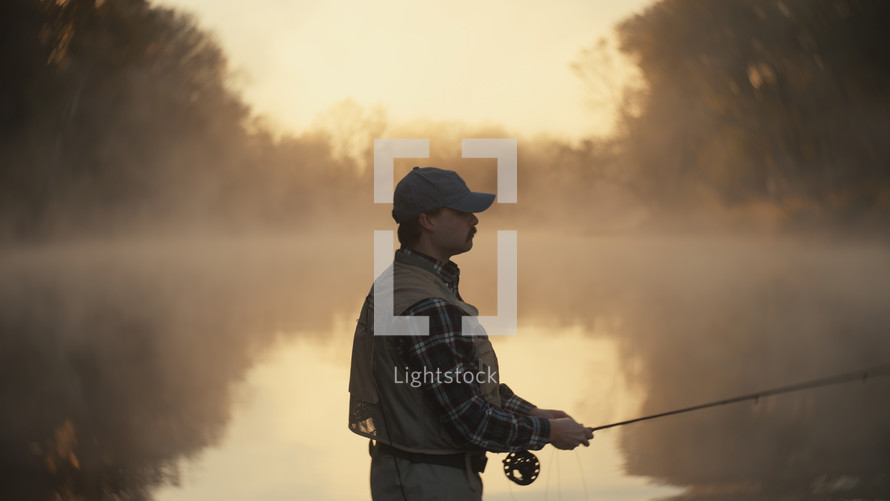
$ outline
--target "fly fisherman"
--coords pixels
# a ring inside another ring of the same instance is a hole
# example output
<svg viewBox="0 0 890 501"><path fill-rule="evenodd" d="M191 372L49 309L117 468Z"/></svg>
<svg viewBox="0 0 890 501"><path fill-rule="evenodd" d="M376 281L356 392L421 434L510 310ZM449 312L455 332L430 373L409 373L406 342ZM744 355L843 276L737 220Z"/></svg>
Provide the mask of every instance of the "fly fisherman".
<svg viewBox="0 0 890 501"><path fill-rule="evenodd" d="M582 444L588 446L593 434L562 411L540 409L516 395L497 379L498 362L491 344L478 323L468 322L476 332L464 332L464 317L477 317L478 309L463 301L458 290L459 270L450 257L471 250L478 220L474 214L488 209L496 195L471 191L456 172L432 167L414 168L398 183L394 191L393 212L401 248L395 252L394 264L376 280L363 305L355 332L349 386L349 427L353 432L371 439L371 491L374 501L401 500L481 500L485 451L504 452L538 450L548 443L568 451ZM395 328L375 336L374 289L392 295L394 320L400 317L428 317L428 335L408 329L405 335L393 335Z"/></svg>

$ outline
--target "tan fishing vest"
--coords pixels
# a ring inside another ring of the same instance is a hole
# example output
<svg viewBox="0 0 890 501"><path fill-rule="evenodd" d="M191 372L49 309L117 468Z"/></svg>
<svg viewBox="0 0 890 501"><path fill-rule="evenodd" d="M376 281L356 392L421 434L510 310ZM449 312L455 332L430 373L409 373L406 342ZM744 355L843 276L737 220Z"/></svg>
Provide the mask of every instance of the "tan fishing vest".
<svg viewBox="0 0 890 501"><path fill-rule="evenodd" d="M412 452L432 454L450 454L467 451L456 446L440 421L440 413L427 401L422 388L407 384L404 377L405 364L388 341L388 336L374 336L374 286L365 301L358 319L354 337L350 378L349 429L358 434ZM430 263L421 257L397 252L393 266L387 272L394 274L394 314L401 314L414 304L424 299L435 297L457 306L470 317L478 315L478 309L457 298L434 272ZM487 374L489 370L494 374L495 383L481 377L480 386L486 400L496 406L501 407L497 380L498 362L488 337L482 333L473 337L477 352L479 370Z"/></svg>

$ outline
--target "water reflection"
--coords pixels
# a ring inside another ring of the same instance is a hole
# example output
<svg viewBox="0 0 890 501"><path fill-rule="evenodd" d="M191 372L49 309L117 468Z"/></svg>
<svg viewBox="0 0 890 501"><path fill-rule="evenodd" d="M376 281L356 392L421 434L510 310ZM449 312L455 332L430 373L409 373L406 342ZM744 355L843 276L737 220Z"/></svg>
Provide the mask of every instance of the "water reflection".
<svg viewBox="0 0 890 501"><path fill-rule="evenodd" d="M345 431L346 402L344 398L344 380L348 376L349 346L342 330L336 329L319 342L318 336L297 335L274 350L274 354L249 373L244 386L246 393L220 446L209 450L191 465L180 488L163 489L156 498L162 501L184 501L201 499L332 500L369 499L368 478L369 463L366 441ZM532 327L522 329L517 337L495 339L495 345L502 359L502 376L518 391L543 405L563 403L567 411L581 419L603 420L633 413L638 405L620 377L615 341L589 337L581 328L545 329ZM544 467L540 479L528 488L510 484L499 469L503 455L494 455L484 475L486 499L541 499L546 492L564 499L583 499L608 493L620 493L619 499L645 499L674 491L651 486L643 479L627 477L622 471L616 434L602 433L588 449L562 453L549 448L538 453ZM540 360L531 368L527 363L531 352Z"/></svg>
<svg viewBox="0 0 890 501"><path fill-rule="evenodd" d="M372 279L371 232L363 236L109 242L3 251L0 266L0 390L6 411L0 417L0 499L143 499L348 499L367 498L367 445L345 429L346 377L353 318ZM522 395L543 406L562 407L583 422L595 425L768 387L890 361L890 252L880 244L751 239L542 236L519 233L519 336L495 339L504 380ZM531 488L510 487L496 467L485 472L486 489L491 499L539 499L544 493L624 499L645 499L679 492L648 486L651 481L683 488L682 497L734 499L783 496L879 497L890 492L884 470L890 459L888 381L815 391L601 432L590 449L550 457L549 447L540 453L545 472ZM463 294L487 315L495 314L494 234L479 232L476 251L460 259Z"/></svg>
<svg viewBox="0 0 890 501"><path fill-rule="evenodd" d="M329 324L331 299L318 296L306 283L320 283L326 270L317 264L323 257L336 256L319 242L275 239L242 241L181 239L71 244L48 247L4 249L0 264L0 389L5 409L0 418L0 499L70 499L147 498L156 486L178 481L179 462L220 441L233 408L232 387L273 343L276 329ZM349 266L339 268L340 277L348 276Z"/></svg>

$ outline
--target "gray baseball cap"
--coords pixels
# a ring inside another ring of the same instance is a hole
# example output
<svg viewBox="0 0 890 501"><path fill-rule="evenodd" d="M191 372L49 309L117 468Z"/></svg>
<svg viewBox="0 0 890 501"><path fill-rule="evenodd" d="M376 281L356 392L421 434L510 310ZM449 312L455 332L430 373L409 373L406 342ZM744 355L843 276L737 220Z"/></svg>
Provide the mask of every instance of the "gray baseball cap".
<svg viewBox="0 0 890 501"><path fill-rule="evenodd" d="M401 223L417 218L421 214L439 208L445 207L459 211L475 213L484 211L491 206L495 199L495 194L475 192L470 191L463 179L454 171L431 167L414 167L396 186L394 191L392 215L396 222Z"/></svg>

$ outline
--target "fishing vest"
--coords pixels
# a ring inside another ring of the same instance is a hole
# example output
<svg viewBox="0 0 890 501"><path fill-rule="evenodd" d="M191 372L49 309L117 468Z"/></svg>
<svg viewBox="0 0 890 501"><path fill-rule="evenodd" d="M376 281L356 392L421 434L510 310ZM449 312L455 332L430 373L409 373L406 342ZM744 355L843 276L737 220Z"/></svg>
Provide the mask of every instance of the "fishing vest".
<svg viewBox="0 0 890 501"><path fill-rule="evenodd" d="M433 454L452 454L466 451L455 444L441 422L441 412L429 402L422 387L413 387L404 380L405 363L393 347L389 336L374 336L374 288L382 285L378 278L365 300L355 329L349 385L349 429L355 433L410 452ZM392 275L394 314L400 315L417 302L429 298L439 298L457 307L468 316L478 316L478 309L459 299L435 273L430 263L420 256L396 252L394 263L384 274ZM502 406L498 390L498 362L490 341L480 326L479 330L473 338L478 358L477 367L487 376L479 381L485 400L498 407ZM489 371L494 374L494 382L490 382L487 377Z"/></svg>

